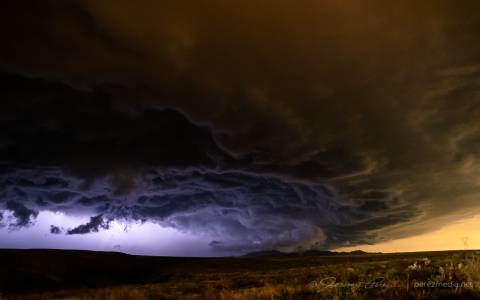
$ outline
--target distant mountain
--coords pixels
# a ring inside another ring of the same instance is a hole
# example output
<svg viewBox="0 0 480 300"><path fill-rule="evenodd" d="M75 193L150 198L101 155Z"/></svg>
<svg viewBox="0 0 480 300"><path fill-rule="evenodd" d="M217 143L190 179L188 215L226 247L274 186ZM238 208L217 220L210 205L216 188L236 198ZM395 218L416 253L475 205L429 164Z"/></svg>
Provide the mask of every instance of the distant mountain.
<svg viewBox="0 0 480 300"><path fill-rule="evenodd" d="M305 256L323 256L338 255L339 253L326 250L305 250L307 251L299 252L298 255Z"/></svg>
<svg viewBox="0 0 480 300"><path fill-rule="evenodd" d="M368 254L370 253L360 250L355 250L348 253L351 254L359 254L357 255L364 254Z"/></svg>
<svg viewBox="0 0 480 300"><path fill-rule="evenodd" d="M259 251L247 253L242 257L282 257L305 256L324 256L347 255L359 255L368 254L370 253L360 250L356 250L349 252L339 252L324 250L307 250L299 252L284 252L276 250L267 250L263 251Z"/></svg>
<svg viewBox="0 0 480 300"><path fill-rule="evenodd" d="M260 251L247 253L248 254L242 255L245 257L279 257L292 256L292 254L275 250L268 250L264 251Z"/></svg>

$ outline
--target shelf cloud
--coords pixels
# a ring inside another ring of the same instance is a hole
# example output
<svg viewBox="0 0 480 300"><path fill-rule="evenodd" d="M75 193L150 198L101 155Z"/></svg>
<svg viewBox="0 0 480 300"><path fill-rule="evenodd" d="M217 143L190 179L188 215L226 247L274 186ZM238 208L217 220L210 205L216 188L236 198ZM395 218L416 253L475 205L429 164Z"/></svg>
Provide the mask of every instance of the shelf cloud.
<svg viewBox="0 0 480 300"><path fill-rule="evenodd" d="M63 228L61 224L51 224L51 235L82 235L109 229L110 222L153 222L182 232L207 236L212 251L235 251L239 253L261 249L328 249L347 245L370 244L430 231L446 221L478 213L480 128L480 67L478 35L480 19L468 13L480 9L477 1L435 1L388 3L373 0L335 3L322 1L189 1L67 1L6 1L0 13L0 192L0 223L12 229L33 226L41 210L89 216L89 222L74 228Z"/></svg>

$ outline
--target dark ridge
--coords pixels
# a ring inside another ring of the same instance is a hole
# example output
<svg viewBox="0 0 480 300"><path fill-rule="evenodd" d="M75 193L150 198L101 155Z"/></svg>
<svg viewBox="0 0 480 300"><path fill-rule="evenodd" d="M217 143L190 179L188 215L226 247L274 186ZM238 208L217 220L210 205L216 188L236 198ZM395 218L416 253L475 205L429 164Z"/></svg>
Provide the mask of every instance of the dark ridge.
<svg viewBox="0 0 480 300"><path fill-rule="evenodd" d="M292 254L279 251L275 250L267 250L265 251L261 251L246 253L248 254L243 255L243 257L282 257L291 256Z"/></svg>
<svg viewBox="0 0 480 300"><path fill-rule="evenodd" d="M370 253L360 250L356 250L349 252L340 252L324 250L309 250L294 252L283 252L275 250L267 250L261 251L246 253L243 257L279 257L312 256L324 256L347 255L356 255L371 254L375 253Z"/></svg>

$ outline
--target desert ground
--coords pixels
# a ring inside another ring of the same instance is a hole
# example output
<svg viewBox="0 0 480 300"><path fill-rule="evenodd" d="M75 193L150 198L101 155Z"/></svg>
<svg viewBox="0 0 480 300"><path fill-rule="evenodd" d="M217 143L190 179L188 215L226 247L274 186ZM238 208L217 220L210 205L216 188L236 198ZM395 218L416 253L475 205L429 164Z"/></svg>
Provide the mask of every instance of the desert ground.
<svg viewBox="0 0 480 300"><path fill-rule="evenodd" d="M275 252L264 252L242 257L214 258L190 258L134 256L120 253L58 250L0 250L0 299L140 299L334 299L480 299L480 250L400 253L390 254L356 252L352 253L307 252L300 254L286 254Z"/></svg>

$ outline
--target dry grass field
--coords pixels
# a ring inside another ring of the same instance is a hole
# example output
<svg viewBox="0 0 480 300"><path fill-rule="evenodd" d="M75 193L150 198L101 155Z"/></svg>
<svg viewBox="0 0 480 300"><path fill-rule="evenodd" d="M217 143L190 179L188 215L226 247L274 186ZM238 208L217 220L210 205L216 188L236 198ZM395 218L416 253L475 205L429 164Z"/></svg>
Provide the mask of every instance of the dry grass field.
<svg viewBox="0 0 480 300"><path fill-rule="evenodd" d="M104 253L77 251L34 250L3 250L0 255L1 264L0 279L1 300L12 299L106 299L210 299L214 300L273 299L480 299L480 251L457 251L386 254L350 254L319 256L298 255L281 257L197 258L177 258L132 256L116 253Z"/></svg>

